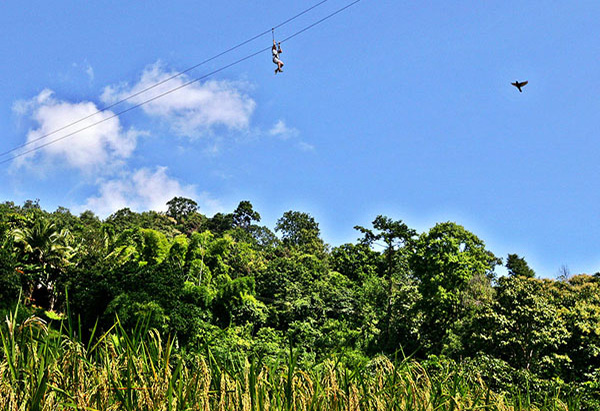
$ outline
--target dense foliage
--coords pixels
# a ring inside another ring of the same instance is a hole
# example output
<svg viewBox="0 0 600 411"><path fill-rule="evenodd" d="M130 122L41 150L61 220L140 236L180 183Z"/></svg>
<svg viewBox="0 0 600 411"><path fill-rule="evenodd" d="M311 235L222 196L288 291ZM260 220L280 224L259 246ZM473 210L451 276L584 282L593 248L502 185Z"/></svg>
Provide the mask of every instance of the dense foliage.
<svg viewBox="0 0 600 411"><path fill-rule="evenodd" d="M70 311L69 319L77 319L77 339L92 340L112 328L116 318L122 330L135 330L141 320L165 339L169 338L182 356L209 352L216 362L231 358L276 362L292 347L299 367L309 368L335 357L347 367L363 367L381 356L435 364L427 374L452 363L470 371L497 394L529 391L541 401L550 392L577 399L580 409L600 408L600 276L582 274L553 280L537 278L522 257L510 253L505 261L509 276L498 277L493 270L503 261L491 253L480 238L454 222L443 222L420 234L402 222L378 215L369 228L356 226L358 241L331 248L321 240L318 222L308 214L289 210L278 220L274 232L260 224L260 214L245 200L230 214L203 215L194 200L177 197L168 202L166 214L152 211L139 213L123 208L102 221L88 210L77 217L63 207L51 213L41 209L36 201L19 206L9 202L0 205L0 315L11 316L19 302L20 324L30 316L57 323ZM8 347L0 348L0 361L7 361Z"/></svg>

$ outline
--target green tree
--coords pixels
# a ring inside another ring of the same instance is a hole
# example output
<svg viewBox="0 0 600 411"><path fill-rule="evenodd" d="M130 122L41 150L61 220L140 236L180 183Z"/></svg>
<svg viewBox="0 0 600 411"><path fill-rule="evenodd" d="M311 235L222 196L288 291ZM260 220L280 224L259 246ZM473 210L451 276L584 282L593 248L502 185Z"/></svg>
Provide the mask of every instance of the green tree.
<svg viewBox="0 0 600 411"><path fill-rule="evenodd" d="M135 228L139 226L139 214L133 211L128 208L123 208L108 216L104 222L110 235L118 235L126 230Z"/></svg>
<svg viewBox="0 0 600 411"><path fill-rule="evenodd" d="M325 249L325 245L320 237L320 232L319 225L312 216L306 213L294 211L291 210L284 213L282 217L276 223L275 231L282 233L283 244L288 247L298 247L305 250L310 253L317 253L322 256Z"/></svg>
<svg viewBox="0 0 600 411"><path fill-rule="evenodd" d="M204 283L210 282L212 276L211 271L207 264L209 262L206 258L210 245L214 239L214 235L209 231L201 233L196 232L191 235L190 242L186 256L186 267L189 280L194 282L198 286Z"/></svg>
<svg viewBox="0 0 600 411"><path fill-rule="evenodd" d="M253 239L256 246L260 249L273 249L280 245L280 242L276 235L268 228L264 226L251 225L248 230Z"/></svg>
<svg viewBox="0 0 600 411"><path fill-rule="evenodd" d="M274 328L284 330L288 328L293 321L302 321L309 317L316 320L322 317L324 308L315 297L319 295L315 290L315 285L319 279L324 278L328 272L327 263L314 255L305 253L297 249L290 249L287 253L271 258L265 270L259 271L256 275L256 288L259 299L269 303L271 308L270 315L270 323Z"/></svg>
<svg viewBox="0 0 600 411"><path fill-rule="evenodd" d="M8 226L0 222L0 309L7 308L17 300L21 286L21 273L16 268L17 263L13 249L12 239L8 231Z"/></svg>
<svg viewBox="0 0 600 411"><path fill-rule="evenodd" d="M180 224L184 222L190 215L198 211L198 204L193 200L183 197L175 197L166 203L168 207L166 215L174 219Z"/></svg>
<svg viewBox="0 0 600 411"><path fill-rule="evenodd" d="M254 210L252 204L248 201L241 201L233 213L233 222L234 226L242 228L248 230L253 221L260 222L261 217L259 213Z"/></svg>
<svg viewBox="0 0 600 411"><path fill-rule="evenodd" d="M156 230L146 229L139 229L140 237L142 241L139 245L140 249L140 253L143 260L144 261L150 264L157 264L163 261L167 255L169 250L169 243L165 235Z"/></svg>
<svg viewBox="0 0 600 411"><path fill-rule="evenodd" d="M234 227L233 215L231 214L216 213L213 217L207 220L206 224L206 228L215 234L221 236L226 232Z"/></svg>
<svg viewBox="0 0 600 411"><path fill-rule="evenodd" d="M382 240L385 244L385 249L384 253L386 264L386 269L387 279L391 278L393 270L398 262L396 258L397 256L397 251L408 244L416 234L415 230L411 229L404 223L401 220L395 221L388 217L380 215L372 222L375 231L359 226L353 227L365 236L358 241L371 247L377 241Z"/></svg>
<svg viewBox="0 0 600 411"><path fill-rule="evenodd" d="M380 266L380 254L372 249L367 245L360 243L356 245L349 243L334 248L331 253L331 257L330 261L332 269L343 274L360 285L367 279L378 275L378 271Z"/></svg>
<svg viewBox="0 0 600 411"><path fill-rule="evenodd" d="M40 201L39 199L33 200L29 200L24 201L23 207L22 207L25 212L36 211L41 211L41 208L39 203Z"/></svg>
<svg viewBox="0 0 600 411"><path fill-rule="evenodd" d="M495 303L481 314L477 321L478 333L474 334L474 343L482 343L482 350L504 360L514 368L526 370L544 377L552 377L560 375L561 371L571 360L564 351L564 347L570 336L564 314L557 299L559 290L554 280L541 280L520 276L511 276L498 278Z"/></svg>
<svg viewBox="0 0 600 411"><path fill-rule="evenodd" d="M571 362L568 368L568 373L563 377L568 380L593 382L600 373L600 281L598 277L583 274L574 276L567 280L556 282L557 292L554 299L560 307L560 311L566 322L568 340L564 348L564 354L569 356Z"/></svg>
<svg viewBox="0 0 600 411"><path fill-rule="evenodd" d="M21 260L24 264L24 271L29 274L31 281L29 289L29 296L32 297L35 290L38 303L52 310L57 296L54 288L55 282L68 264L74 250L69 244L71 240L71 234L65 230L59 231L54 223L52 223L46 218L37 216L25 228L12 230L15 245L20 249Z"/></svg>
<svg viewBox="0 0 600 411"><path fill-rule="evenodd" d="M535 277L535 272L529 266L523 257L520 257L516 254L508 254L506 265L509 275L514 276L521 276L531 278Z"/></svg>
<svg viewBox="0 0 600 411"><path fill-rule="evenodd" d="M353 227L363 234L363 238L359 239L361 245L370 247L374 245L384 247L381 276L383 280L380 284L385 287L385 293L386 297L382 314L379 318L381 333L379 337L379 347L385 351L392 352L399 349L401 345L406 346L413 345L411 336L414 323L418 318L413 311L415 301L419 299L419 294L409 269L408 260L416 232L400 220L395 221L386 216L378 215L372 223L373 230L358 226ZM383 244L377 243L382 240Z"/></svg>
<svg viewBox="0 0 600 411"><path fill-rule="evenodd" d="M169 217L162 213L154 211L146 211L139 214L138 221L138 227L142 228L155 230L160 232L170 238L174 237L180 233L182 227L175 224L172 218Z"/></svg>
<svg viewBox="0 0 600 411"><path fill-rule="evenodd" d="M419 290L422 296L420 305L424 318L421 334L424 338L424 346L432 353L438 353L456 342L455 331L461 326L459 318L462 322L471 307L477 306L480 300L488 298L493 269L500 262L490 251L486 250L484 242L463 227L453 222L438 223L428 232L421 235L415 245L415 252L411 255L410 264L415 276L419 281ZM479 288L471 286L474 281L480 284Z"/></svg>
<svg viewBox="0 0 600 411"><path fill-rule="evenodd" d="M258 327L264 324L267 316L266 311L266 306L255 298L255 278L246 276L234 279L223 284L218 291L214 304L216 314L222 325L227 326L234 324L242 325L249 324Z"/></svg>
<svg viewBox="0 0 600 411"><path fill-rule="evenodd" d="M3 222L7 223L11 220L14 215L21 215L22 211L20 207L14 204L16 203L9 201L5 201L7 202L0 203L0 222Z"/></svg>
<svg viewBox="0 0 600 411"><path fill-rule="evenodd" d="M73 215L67 208L63 207L58 207L56 211L49 215L49 220L56 225L59 229L65 229L72 233L80 229L80 219Z"/></svg>

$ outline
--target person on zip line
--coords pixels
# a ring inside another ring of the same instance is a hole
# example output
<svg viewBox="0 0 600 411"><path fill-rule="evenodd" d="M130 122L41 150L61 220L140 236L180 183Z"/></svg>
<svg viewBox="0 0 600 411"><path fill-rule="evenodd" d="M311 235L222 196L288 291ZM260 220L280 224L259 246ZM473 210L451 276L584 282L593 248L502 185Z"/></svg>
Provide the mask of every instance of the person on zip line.
<svg viewBox="0 0 600 411"><path fill-rule="evenodd" d="M282 68L285 64L280 60L279 55L282 51L280 44L281 43L276 43L274 39L273 41L272 51L273 59L273 63L277 64L277 69L275 69L275 75L279 72L283 72Z"/></svg>

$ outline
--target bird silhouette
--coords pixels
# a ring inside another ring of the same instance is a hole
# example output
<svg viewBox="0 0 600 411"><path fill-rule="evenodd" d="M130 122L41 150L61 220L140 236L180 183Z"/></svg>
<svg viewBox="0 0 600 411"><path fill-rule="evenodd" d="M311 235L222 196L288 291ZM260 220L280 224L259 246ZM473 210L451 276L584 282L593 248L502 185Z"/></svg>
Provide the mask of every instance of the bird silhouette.
<svg viewBox="0 0 600 411"><path fill-rule="evenodd" d="M515 83L510 83L514 86L518 88L519 92L522 92L522 90L521 88L528 84L528 81L521 82L517 81L513 82Z"/></svg>

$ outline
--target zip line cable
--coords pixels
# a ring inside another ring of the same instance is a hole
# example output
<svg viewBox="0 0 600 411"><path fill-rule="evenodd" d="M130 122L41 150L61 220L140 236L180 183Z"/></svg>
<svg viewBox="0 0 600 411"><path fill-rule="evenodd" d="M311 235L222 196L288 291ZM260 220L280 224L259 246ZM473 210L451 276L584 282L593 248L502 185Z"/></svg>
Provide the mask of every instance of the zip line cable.
<svg viewBox="0 0 600 411"><path fill-rule="evenodd" d="M339 9L323 18L300 30L281 41L281 43L283 43L299 35L330 18L340 13L361 1L362 0L356 0L351 3Z"/></svg>
<svg viewBox="0 0 600 411"><path fill-rule="evenodd" d="M293 16L272 28L254 36L232 47L201 62L175 74L148 87L117 101L75 121L34 139L13 148L7 151L0 153L0 157L5 156L21 148L25 147L48 137L101 113L157 87L171 80L189 72L220 57L245 45L271 32L274 40L274 30L283 26L330 0L323 0Z"/></svg>
<svg viewBox="0 0 600 411"><path fill-rule="evenodd" d="M107 117L84 127L40 145L0 161L0 165L30 153L60 141L112 119L149 103L220 72L267 51L272 47L268 46L202 76L191 80L176 87ZM160 84L164 83L167 79L116 103L99 111L61 128L4 153L0 154L0 156L7 154L71 126L100 113L105 111L109 108L155 87ZM286 42L340 13L362 0L356 0L351 3L343 7L283 39L280 43ZM190 70L189 69L173 76L172 78L176 77ZM281 23L278 27L292 20L293 18ZM313 8L329 0L325 0L312 7ZM269 32L269 30L256 37L256 38Z"/></svg>

